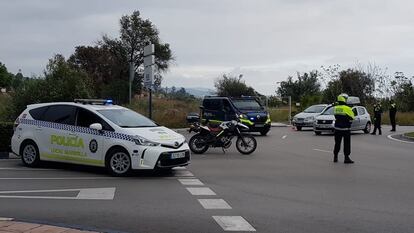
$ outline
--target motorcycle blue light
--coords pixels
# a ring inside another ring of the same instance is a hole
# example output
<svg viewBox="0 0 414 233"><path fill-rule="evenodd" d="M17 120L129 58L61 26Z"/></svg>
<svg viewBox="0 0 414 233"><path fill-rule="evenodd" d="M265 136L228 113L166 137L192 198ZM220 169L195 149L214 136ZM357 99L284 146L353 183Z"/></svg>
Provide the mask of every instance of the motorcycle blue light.
<svg viewBox="0 0 414 233"><path fill-rule="evenodd" d="M105 101L105 104L109 104L107 105L113 104L113 100L108 99L108 100Z"/></svg>

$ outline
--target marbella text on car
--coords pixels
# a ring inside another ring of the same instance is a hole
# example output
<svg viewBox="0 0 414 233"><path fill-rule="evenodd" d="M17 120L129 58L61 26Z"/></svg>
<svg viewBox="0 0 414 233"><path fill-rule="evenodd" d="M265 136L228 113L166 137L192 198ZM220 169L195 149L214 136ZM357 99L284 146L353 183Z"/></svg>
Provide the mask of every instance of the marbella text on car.
<svg viewBox="0 0 414 233"><path fill-rule="evenodd" d="M113 105L111 100L100 100L78 99L73 102L63 102L28 105L15 122L15 128L12 140L12 151L21 156L23 163L28 166L36 166L41 160L73 163L105 167L114 175L118 176L127 174L131 169L169 169L179 166L185 166L189 164L191 155L185 137L165 127L160 126L149 119L131 110L121 106Z"/></svg>

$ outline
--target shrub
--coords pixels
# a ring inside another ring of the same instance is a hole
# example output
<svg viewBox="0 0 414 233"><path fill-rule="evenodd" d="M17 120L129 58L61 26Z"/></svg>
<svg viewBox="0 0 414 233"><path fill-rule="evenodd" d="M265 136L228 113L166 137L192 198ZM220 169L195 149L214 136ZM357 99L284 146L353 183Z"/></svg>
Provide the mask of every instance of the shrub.
<svg viewBox="0 0 414 233"><path fill-rule="evenodd" d="M11 140L11 138L13 134L13 123L9 122L0 122L0 152L6 152L10 150Z"/></svg>

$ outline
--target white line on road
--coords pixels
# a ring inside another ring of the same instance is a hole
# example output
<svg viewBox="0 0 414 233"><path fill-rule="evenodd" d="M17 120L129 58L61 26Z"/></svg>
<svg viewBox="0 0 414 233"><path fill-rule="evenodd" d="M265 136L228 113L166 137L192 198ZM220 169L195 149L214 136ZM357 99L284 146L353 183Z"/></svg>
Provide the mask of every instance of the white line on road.
<svg viewBox="0 0 414 233"><path fill-rule="evenodd" d="M414 144L414 142L411 142L398 139L391 137L396 135L398 134L391 134L387 136L388 139L396 141L405 143Z"/></svg>
<svg viewBox="0 0 414 233"><path fill-rule="evenodd" d="M116 188L112 187L110 188L97 188L75 189L64 189L42 190L31 190L9 191L0 191L0 194L7 194L30 193L40 193L63 192L70 192L77 191L79 192L76 197L60 196L40 196L8 195L0 195L0 198L10 198L33 199L47 199L70 200L113 200L114 198Z"/></svg>
<svg viewBox="0 0 414 233"><path fill-rule="evenodd" d="M326 153L332 153L334 152L320 149L314 149L312 150ZM341 154L340 152L339 154Z"/></svg>
<svg viewBox="0 0 414 233"><path fill-rule="evenodd" d="M193 195L216 195L216 193L209 188L205 187L201 187L203 188L187 188L188 191Z"/></svg>
<svg viewBox="0 0 414 233"><path fill-rule="evenodd" d="M178 179L179 182L183 185L205 185L198 179Z"/></svg>
<svg viewBox="0 0 414 233"><path fill-rule="evenodd" d="M286 139L287 137L287 135L283 135L282 138L282 139Z"/></svg>
<svg viewBox="0 0 414 233"><path fill-rule="evenodd" d="M192 177L194 176L193 173L189 172L191 171L181 170L177 170L176 172L175 170L174 176L179 177Z"/></svg>
<svg viewBox="0 0 414 233"><path fill-rule="evenodd" d="M10 170L25 171L38 171L51 170L55 170L57 169L52 169L38 168L32 169L34 168L23 168L7 167L0 167L0 170Z"/></svg>
<svg viewBox="0 0 414 233"><path fill-rule="evenodd" d="M222 227L224 231L256 231L243 217L239 216L213 216L214 220Z"/></svg>
<svg viewBox="0 0 414 233"><path fill-rule="evenodd" d="M90 180L107 179L118 179L115 177L1 177L0 180Z"/></svg>
<svg viewBox="0 0 414 233"><path fill-rule="evenodd" d="M232 209L232 208L225 200L221 199L198 199L198 200L202 206L206 209Z"/></svg>
<svg viewBox="0 0 414 233"><path fill-rule="evenodd" d="M0 217L0 221L12 221L15 219L12 218Z"/></svg>

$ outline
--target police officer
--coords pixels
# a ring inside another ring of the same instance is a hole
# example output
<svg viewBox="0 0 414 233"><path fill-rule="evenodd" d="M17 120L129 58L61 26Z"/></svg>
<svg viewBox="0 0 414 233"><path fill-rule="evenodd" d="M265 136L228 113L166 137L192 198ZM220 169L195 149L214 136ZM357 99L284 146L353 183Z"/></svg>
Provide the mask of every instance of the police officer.
<svg viewBox="0 0 414 233"><path fill-rule="evenodd" d="M381 127L381 122L382 114L383 112L382 107L380 102L378 102L378 103L374 105L374 129L372 133L372 135L376 135L376 130L378 129L380 135L382 134Z"/></svg>
<svg viewBox="0 0 414 233"><path fill-rule="evenodd" d="M396 105L394 101L395 100L391 100L390 106L389 113L390 120L392 127L391 131L396 131L396 114L397 110Z"/></svg>
<svg viewBox="0 0 414 233"><path fill-rule="evenodd" d="M334 160L335 164L338 160L338 154L340 150L342 138L344 139L344 163L354 163L349 156L351 153L351 135L350 130L352 122L355 116L351 108L346 105L347 95L342 94L337 97L337 104L334 108L335 124L335 135Z"/></svg>

